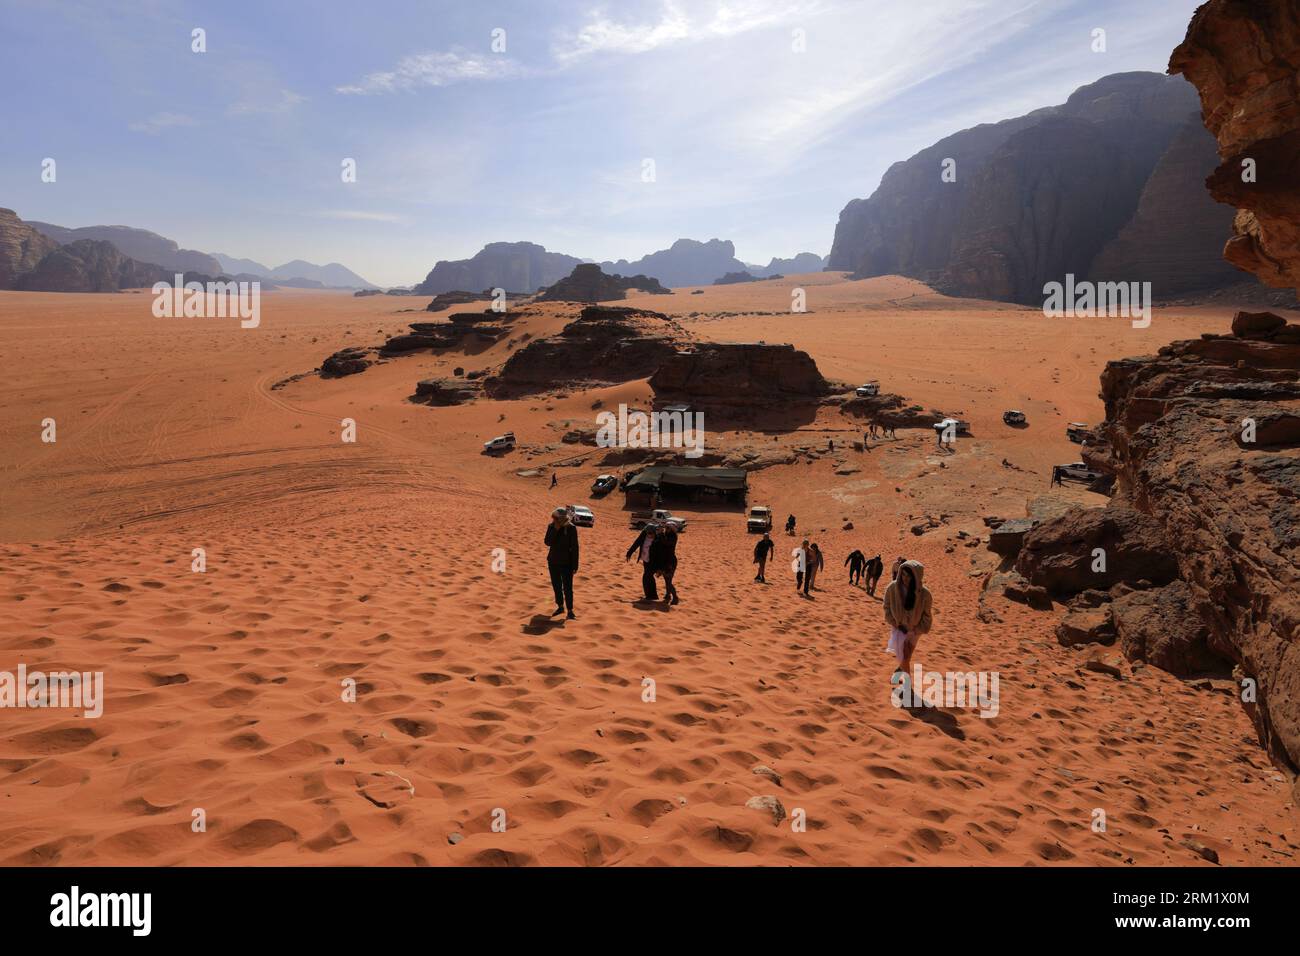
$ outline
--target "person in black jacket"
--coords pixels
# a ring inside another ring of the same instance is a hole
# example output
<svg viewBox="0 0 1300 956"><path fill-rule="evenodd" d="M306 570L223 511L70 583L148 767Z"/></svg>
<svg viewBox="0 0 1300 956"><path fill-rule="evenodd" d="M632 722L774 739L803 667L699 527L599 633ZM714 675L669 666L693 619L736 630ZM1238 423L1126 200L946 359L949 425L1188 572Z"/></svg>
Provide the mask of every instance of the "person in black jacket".
<svg viewBox="0 0 1300 956"><path fill-rule="evenodd" d="M658 600L657 585L655 579L655 565L656 553L654 547L657 531L656 526L649 522L641 531L626 553L626 559L630 561L633 555L637 555L638 563L642 565L642 581L644 600L649 601Z"/></svg>
<svg viewBox="0 0 1300 956"><path fill-rule="evenodd" d="M851 585L857 585L861 579L866 561L865 555L859 550L855 550L846 558L845 565L849 566L850 572L849 578Z"/></svg>
<svg viewBox="0 0 1300 956"><path fill-rule="evenodd" d="M663 577L665 589L665 600L674 605L679 604L679 596L674 584L674 577L677 566L676 548L679 534L671 523L667 523L658 530L651 552L655 573Z"/></svg>
<svg viewBox="0 0 1300 956"><path fill-rule="evenodd" d="M865 565L866 590L868 594L875 596L877 584L883 573L883 562L880 554L868 560Z"/></svg>
<svg viewBox="0 0 1300 956"><path fill-rule="evenodd" d="M758 571L754 580L760 583L765 583L765 565L775 547L768 533L764 533L762 538L756 545L754 551L754 563L758 565Z"/></svg>
<svg viewBox="0 0 1300 956"><path fill-rule="evenodd" d="M570 520L567 509L561 507L554 510L551 523L546 530L545 543L549 549L547 560L556 603L552 616L564 613L567 606L567 619L575 619L573 608L573 579L579 564L579 546L577 530Z"/></svg>

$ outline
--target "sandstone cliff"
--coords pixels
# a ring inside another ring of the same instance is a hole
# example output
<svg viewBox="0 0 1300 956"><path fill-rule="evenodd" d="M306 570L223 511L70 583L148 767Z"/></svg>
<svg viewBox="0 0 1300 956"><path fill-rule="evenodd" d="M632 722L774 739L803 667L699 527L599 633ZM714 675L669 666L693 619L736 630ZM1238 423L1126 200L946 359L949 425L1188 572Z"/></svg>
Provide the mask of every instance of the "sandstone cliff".
<svg viewBox="0 0 1300 956"><path fill-rule="evenodd" d="M1149 72L1108 76L1075 92L1064 105L1040 109L1026 116L962 131L891 167L870 199L852 201L841 214L828 266L864 277L894 273L920 279L950 294L1041 304L1043 283L1062 280L1067 272L1107 281L1151 269L1159 273L1153 293L1162 299L1243 278L1221 265L1203 268L1219 252L1221 219L1207 208L1201 181L1214 165L1210 156L1197 176L1195 142L1186 129L1196 110L1195 90L1180 80ZM1152 229L1149 217L1172 205L1180 207L1179 229ZM945 159L955 160L955 182L941 177Z"/></svg>
<svg viewBox="0 0 1300 956"><path fill-rule="evenodd" d="M81 240L98 240L110 242L122 255L143 263L151 263L175 272L192 272L215 277L227 271L216 258L206 253L181 248L175 241L147 230L118 225L69 228L31 220L30 225L60 244L65 245Z"/></svg>
<svg viewBox="0 0 1300 956"><path fill-rule="evenodd" d="M58 243L46 236L18 217L13 210L0 208L0 289L12 289L20 276L33 270L44 257L58 247Z"/></svg>
<svg viewBox="0 0 1300 956"><path fill-rule="evenodd" d="M43 257L36 267L17 278L12 287L20 290L63 292L113 292L129 288L146 288L159 281L173 282L175 273L160 266L138 262L124 255L109 241L83 239L57 248Z"/></svg>
<svg viewBox="0 0 1300 956"><path fill-rule="evenodd" d="M1229 261L1253 273L1270 286L1300 287L1300 5L1293 0L1214 0L1198 8L1183 43L1172 53L1168 71L1184 76L1199 89L1205 125L1217 138L1221 163L1208 184L1215 199L1239 209L1224 254ZM1254 181L1243 175L1246 161L1254 161Z"/></svg>

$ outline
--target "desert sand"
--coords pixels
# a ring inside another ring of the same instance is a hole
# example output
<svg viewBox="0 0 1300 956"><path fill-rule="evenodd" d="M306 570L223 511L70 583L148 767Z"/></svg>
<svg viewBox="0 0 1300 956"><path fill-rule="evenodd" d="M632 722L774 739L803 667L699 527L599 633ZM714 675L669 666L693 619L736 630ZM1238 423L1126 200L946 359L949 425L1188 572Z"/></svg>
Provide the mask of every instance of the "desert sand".
<svg viewBox="0 0 1300 956"><path fill-rule="evenodd" d="M1232 307L1159 308L1148 330L1119 319L1050 320L1034 309L943 297L910 280L815 275L627 301L674 315L702 339L795 343L832 379L868 381L972 422L954 455L937 454L932 432L904 430L864 452L843 448L862 432L831 409L779 442L842 448L833 457L753 472L750 500L795 515L828 556L812 600L796 595L783 533L765 586L756 584L741 512L671 505L691 521L678 546L680 606L636 606L640 576L622 557L631 540L621 494L588 501L602 453L574 445L531 456L526 447L558 443L555 421L593 421L593 402L646 404L647 383L437 409L407 401L419 378L497 366L509 353L504 340L474 354L404 356L343 379L297 378L339 347L377 344L427 315L423 298L280 291L263 294L261 327L241 330L236 319L154 319L147 292L106 295L0 293L0 338L10 371L0 389L0 666L105 672L107 702L97 721L59 711L0 710L0 864L1111 865L1211 864L1185 843L1209 847L1225 865L1294 865L1300 854L1300 819L1288 781L1270 765L1235 699L1123 661L1116 648L1064 649L1052 635L1058 615L1000 602L1001 624L978 619L980 579L992 556L957 536L985 534L983 515L1020 516L1034 497L1102 503L1086 490L1048 488L1051 464L1077 460L1064 423L1100 420L1097 378L1106 361L1227 327ZM998 671L1001 713L987 720L966 709L916 712L892 707L881 603L848 584L843 559L851 549L924 561L936 622L915 656L925 669ZM597 523L583 532L576 621L554 619L542 537L551 508L589 503ZM511 334L555 334L578 307L539 305ZM481 442L510 428L524 447L499 459L480 455ZM779 823L746 801L776 796L788 816ZM1018 432L1000 422L1004 408L1024 409L1031 427ZM1120 666L1121 680L1083 667L1090 655ZM918 537L909 528L927 515L945 515L942 525ZM792 286L807 289L808 313L789 313ZM356 419L357 442L340 441L342 418ZM57 420L57 443L41 442L42 419ZM711 448L756 436L709 433ZM206 572L191 571L192 549L206 550ZM655 680L656 701L642 702L644 677ZM357 701L341 700L346 679L357 681ZM807 814L806 833L790 827L796 809Z"/></svg>

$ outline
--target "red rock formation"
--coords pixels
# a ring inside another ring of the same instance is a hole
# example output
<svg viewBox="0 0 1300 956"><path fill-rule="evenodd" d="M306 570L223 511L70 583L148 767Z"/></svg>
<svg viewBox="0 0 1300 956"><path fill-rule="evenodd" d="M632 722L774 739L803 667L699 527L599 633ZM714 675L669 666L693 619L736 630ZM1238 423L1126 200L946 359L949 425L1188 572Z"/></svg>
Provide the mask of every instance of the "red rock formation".
<svg viewBox="0 0 1300 956"><path fill-rule="evenodd" d="M31 271L48 254L58 248L57 243L20 219L13 210L0 208L0 289L12 289L20 276Z"/></svg>
<svg viewBox="0 0 1300 956"><path fill-rule="evenodd" d="M1238 207L1233 234L1225 249L1225 258L1273 286L1300 287L1300 4L1293 0L1213 0L1198 8L1182 44L1172 53L1168 72L1183 75L1199 89L1205 126L1216 136L1222 163L1208 183L1215 200ZM1255 182L1243 180L1243 161L1254 160Z"/></svg>
<svg viewBox="0 0 1300 956"><path fill-rule="evenodd" d="M828 394L832 387L822 376L810 355L789 345L758 343L701 343L688 350L675 351L666 358L649 380L658 401L678 401L707 406L748 406L771 403L817 402Z"/></svg>
<svg viewBox="0 0 1300 956"><path fill-rule="evenodd" d="M579 318L565 326L559 335L535 340L510 356L498 374L485 381L484 390L492 399L547 391L562 386L607 384L628 381L648 376L689 341L683 329L666 316L652 311L608 306L590 306L583 309Z"/></svg>
<svg viewBox="0 0 1300 956"><path fill-rule="evenodd" d="M664 288L657 279L639 275L625 277L621 275L606 275L597 263L583 263L574 267L573 272L546 289L537 297L538 301L602 302L626 299L627 290L638 290L654 294L671 294L671 290Z"/></svg>

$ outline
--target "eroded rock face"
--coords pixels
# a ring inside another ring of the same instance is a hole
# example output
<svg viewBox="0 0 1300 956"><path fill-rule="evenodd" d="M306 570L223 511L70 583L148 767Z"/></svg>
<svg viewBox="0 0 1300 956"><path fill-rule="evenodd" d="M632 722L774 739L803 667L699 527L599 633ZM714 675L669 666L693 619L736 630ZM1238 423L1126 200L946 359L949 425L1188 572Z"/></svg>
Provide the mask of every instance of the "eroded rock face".
<svg viewBox="0 0 1300 956"><path fill-rule="evenodd" d="M1199 90L1205 126L1216 136L1221 164L1207 183L1212 194L1219 201L1239 209L1224 254L1228 261L1254 274L1270 286L1300 287L1300 6L1290 0L1212 0L1196 10L1185 39L1171 56L1168 72L1185 76ZM1255 182L1243 178L1243 163L1254 160Z"/></svg>
<svg viewBox="0 0 1300 956"><path fill-rule="evenodd" d="M1203 130L1195 129L1196 93L1189 83L1152 73L1126 73L1105 77L1076 91L1065 104L1037 110L1026 116L961 131L891 167L870 199L852 201L840 215L828 268L851 271L858 277L899 274L922 280L949 294L1042 304L1044 282L1063 281L1067 272L1101 281L1149 280L1158 299L1203 290L1246 279L1217 259L1226 218L1203 190L1203 181L1215 164ZM940 174L951 159L953 176L946 180Z"/></svg>
<svg viewBox="0 0 1300 956"><path fill-rule="evenodd" d="M649 380L658 401L675 401L718 406L750 406L756 404L818 401L831 392L831 384L821 375L812 357L790 345L758 343L701 343L688 350L675 351L666 356Z"/></svg>
<svg viewBox="0 0 1300 956"><path fill-rule="evenodd" d="M58 248L58 243L37 230L19 218L13 210L0 208L0 289L13 289L19 276L29 272L48 254Z"/></svg>
<svg viewBox="0 0 1300 956"><path fill-rule="evenodd" d="M173 282L175 273L158 266L138 262L122 254L112 243L102 240L78 240L67 245L61 246L44 256L35 268L15 280L14 288L32 291L75 292L115 292L122 289L147 287L158 281Z"/></svg>
<svg viewBox="0 0 1300 956"><path fill-rule="evenodd" d="M1025 534L1016 559L1015 570L1031 583L1042 587L1054 595L1074 595L1090 589L1107 589L1119 583L1136 584L1143 581L1160 586L1177 578L1178 570L1159 523L1134 509L1113 505L1101 508L1073 508L1057 519L1037 525Z"/></svg>
<svg viewBox="0 0 1300 956"><path fill-rule="evenodd" d="M690 340L683 329L668 317L652 311L608 306L588 306L557 335L536 340L512 354L497 374L485 381L484 390L490 397L497 398L542 392L563 386L610 384L648 377Z"/></svg>
<svg viewBox="0 0 1300 956"><path fill-rule="evenodd" d="M1153 593L1120 596L1111 609L1123 650L1180 674L1208 670L1214 658L1233 661L1242 676L1256 681L1259 705L1248 709L1264 744L1291 768L1300 767L1300 327L1264 313L1239 314L1233 325L1240 335L1212 335L1163 347L1157 355L1109 362L1100 380L1107 418L1083 453L1086 461L1116 476L1115 501L1102 514L1138 512L1160 529L1168 559L1176 565L1177 579ZM1051 521L1030 535L1053 535L1058 543L1072 541L1067 527L1079 519L1066 515L1066 530L1053 530ZM1074 545L1067 545L1066 554L1043 562L1075 565Z"/></svg>

